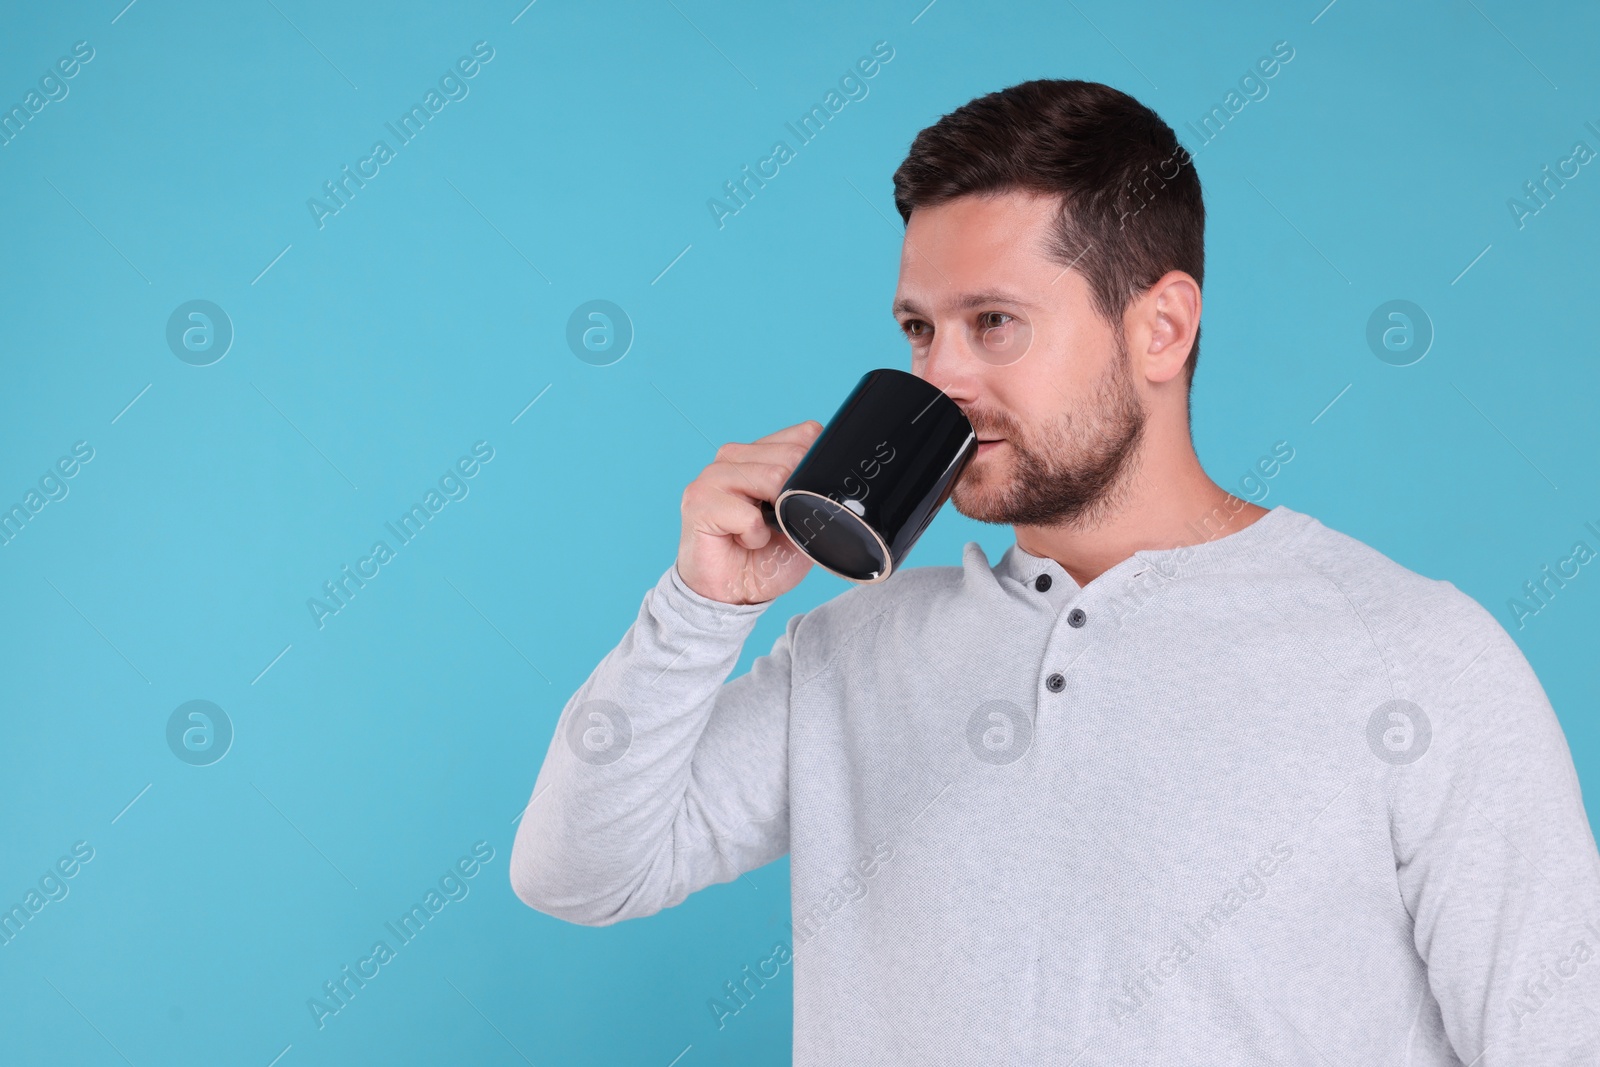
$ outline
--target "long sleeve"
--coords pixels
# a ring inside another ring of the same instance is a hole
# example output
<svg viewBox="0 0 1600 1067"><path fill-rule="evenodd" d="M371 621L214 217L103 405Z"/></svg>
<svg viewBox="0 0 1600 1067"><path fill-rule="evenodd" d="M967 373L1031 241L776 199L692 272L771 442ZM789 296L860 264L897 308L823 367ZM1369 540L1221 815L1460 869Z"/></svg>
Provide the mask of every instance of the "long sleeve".
<svg viewBox="0 0 1600 1067"><path fill-rule="evenodd" d="M1502 627L1475 602L1470 602L1459 680L1446 683L1436 706L1423 711L1431 717L1431 748L1412 765L1396 769L1391 820L1399 885L1449 1041L1460 1062L1478 1067L1591 1067L1600 1062L1600 858L1584 808L1571 755L1552 706L1521 651Z"/></svg>
<svg viewBox="0 0 1600 1067"><path fill-rule="evenodd" d="M674 563L645 596L635 622L565 705L516 835L510 862L510 880L519 898L541 912L575 923L599 926L656 913L710 884L726 882L784 855L789 849L787 760L791 643L803 615L792 617L772 648L732 683L726 680L766 604L729 605L701 596L683 583Z"/></svg>

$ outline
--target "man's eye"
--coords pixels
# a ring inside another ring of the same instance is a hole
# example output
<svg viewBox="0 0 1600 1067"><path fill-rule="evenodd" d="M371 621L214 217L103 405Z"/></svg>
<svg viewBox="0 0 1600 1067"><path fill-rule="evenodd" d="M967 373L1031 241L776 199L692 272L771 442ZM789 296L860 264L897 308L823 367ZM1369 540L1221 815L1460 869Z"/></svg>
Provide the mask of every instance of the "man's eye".
<svg viewBox="0 0 1600 1067"><path fill-rule="evenodd" d="M908 320L902 324L902 330L909 339L917 340L925 337L928 329L928 324L920 320Z"/></svg>
<svg viewBox="0 0 1600 1067"><path fill-rule="evenodd" d="M1013 318L1005 313L995 312L986 312L979 315L979 324L981 328L988 329L1003 326Z"/></svg>

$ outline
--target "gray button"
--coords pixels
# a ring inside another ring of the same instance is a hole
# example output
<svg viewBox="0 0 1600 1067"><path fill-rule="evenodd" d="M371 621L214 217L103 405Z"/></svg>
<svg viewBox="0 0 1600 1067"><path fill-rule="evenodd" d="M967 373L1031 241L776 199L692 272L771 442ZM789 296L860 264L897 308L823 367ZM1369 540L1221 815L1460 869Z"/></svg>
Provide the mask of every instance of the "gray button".
<svg viewBox="0 0 1600 1067"><path fill-rule="evenodd" d="M1037 591L1044 592L1048 590L1052 584L1052 580L1049 574L1041 574L1036 579L1034 584Z"/></svg>
<svg viewBox="0 0 1600 1067"><path fill-rule="evenodd" d="M1080 608L1074 608L1069 613L1067 620L1069 625L1074 628L1080 628L1085 625L1087 617L1085 612Z"/></svg>
<svg viewBox="0 0 1600 1067"><path fill-rule="evenodd" d="M1065 686L1065 678L1061 673L1057 672L1049 675L1046 680L1046 685L1049 690L1054 693L1060 692Z"/></svg>

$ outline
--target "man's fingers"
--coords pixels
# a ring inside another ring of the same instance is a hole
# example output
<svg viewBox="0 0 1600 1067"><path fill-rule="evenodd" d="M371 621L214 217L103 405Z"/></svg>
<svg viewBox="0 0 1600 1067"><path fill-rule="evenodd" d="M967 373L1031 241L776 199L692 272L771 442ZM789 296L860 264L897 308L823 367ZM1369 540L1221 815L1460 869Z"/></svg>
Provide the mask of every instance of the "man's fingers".
<svg viewBox="0 0 1600 1067"><path fill-rule="evenodd" d="M823 427L815 420L807 420L804 422L787 427L755 440L755 444L799 442L808 445L817 437Z"/></svg>
<svg viewBox="0 0 1600 1067"><path fill-rule="evenodd" d="M757 460L721 461L708 468L705 477L709 483L727 493L734 494L750 503L769 502L773 501L792 472L792 465L780 462L766 462Z"/></svg>
<svg viewBox="0 0 1600 1067"><path fill-rule="evenodd" d="M770 539L771 532L759 510L742 494L727 488L717 487L706 496L696 510L695 519L702 532L734 537L741 547L752 549L763 547Z"/></svg>

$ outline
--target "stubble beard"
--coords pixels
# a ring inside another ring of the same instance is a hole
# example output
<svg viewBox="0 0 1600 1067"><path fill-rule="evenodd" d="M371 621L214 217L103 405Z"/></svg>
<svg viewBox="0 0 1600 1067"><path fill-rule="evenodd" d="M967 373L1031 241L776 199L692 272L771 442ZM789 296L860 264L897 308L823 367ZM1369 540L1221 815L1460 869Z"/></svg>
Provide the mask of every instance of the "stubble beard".
<svg viewBox="0 0 1600 1067"><path fill-rule="evenodd" d="M1017 424L1003 417L983 425L979 436L1003 436L1006 443L994 452L969 463L950 496L958 513L980 522L1002 525L1086 525L1115 506L1116 496L1136 468L1146 417L1131 379L1125 347L1119 340L1117 356L1097 383L1092 397L1060 416L1033 439L1020 440Z"/></svg>

